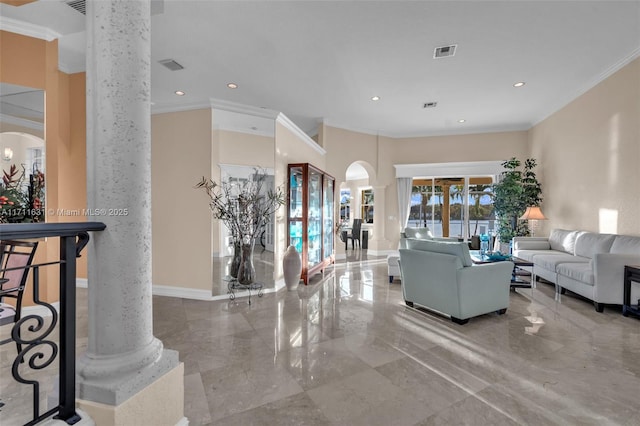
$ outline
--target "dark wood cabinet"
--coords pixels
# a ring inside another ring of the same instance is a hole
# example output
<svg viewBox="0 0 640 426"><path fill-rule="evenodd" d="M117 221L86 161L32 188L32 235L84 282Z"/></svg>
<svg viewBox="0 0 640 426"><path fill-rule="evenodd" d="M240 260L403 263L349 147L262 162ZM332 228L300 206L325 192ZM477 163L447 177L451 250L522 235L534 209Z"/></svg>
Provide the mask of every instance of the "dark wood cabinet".
<svg viewBox="0 0 640 426"><path fill-rule="evenodd" d="M311 276L335 262L334 237L334 191L335 179L321 170L308 163L288 164L288 216L287 220L288 238L288 245L293 245L300 254L302 261L302 270L301 279L307 284Z"/></svg>

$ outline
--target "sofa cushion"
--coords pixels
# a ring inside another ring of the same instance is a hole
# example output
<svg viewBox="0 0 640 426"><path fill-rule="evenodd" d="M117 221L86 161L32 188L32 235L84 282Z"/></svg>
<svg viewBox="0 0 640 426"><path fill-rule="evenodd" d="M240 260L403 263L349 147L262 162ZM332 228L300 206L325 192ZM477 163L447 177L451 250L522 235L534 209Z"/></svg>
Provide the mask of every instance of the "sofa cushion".
<svg viewBox="0 0 640 426"><path fill-rule="evenodd" d="M534 257L541 255L556 255L567 254L561 251L549 250L519 250L516 255L518 258L529 261L534 261Z"/></svg>
<svg viewBox="0 0 640 426"><path fill-rule="evenodd" d="M614 240L610 249L610 253L617 254L625 254L640 255L640 237L629 236L621 235L616 235Z"/></svg>
<svg viewBox="0 0 640 426"><path fill-rule="evenodd" d="M575 244L575 255L592 259L596 253L608 253L615 238L615 235L609 234L603 234L584 232L577 236Z"/></svg>
<svg viewBox="0 0 640 426"><path fill-rule="evenodd" d="M567 253L574 254L574 250L575 242L576 238L580 231L574 231L559 229L553 229L549 237L549 243L552 250L563 251Z"/></svg>
<svg viewBox="0 0 640 426"><path fill-rule="evenodd" d="M549 250L550 246L549 241L542 240L538 240L524 241L516 241L513 247L514 251L521 250Z"/></svg>
<svg viewBox="0 0 640 426"><path fill-rule="evenodd" d="M593 271L592 262L586 263L561 263L556 266L556 271L558 275L566 276L570 278L590 285L594 285L594 275Z"/></svg>
<svg viewBox="0 0 640 426"><path fill-rule="evenodd" d="M423 227L411 228L407 227L409 228L405 228L404 232L407 238L426 239L433 239L433 235L431 231L430 231L428 227Z"/></svg>
<svg viewBox="0 0 640 426"><path fill-rule="evenodd" d="M467 243L461 242L445 242L428 240L414 239L409 238L407 241L407 245L408 249L434 252L453 255L458 257L461 261L463 266L467 267L473 265L473 263L469 251Z"/></svg>
<svg viewBox="0 0 640 426"><path fill-rule="evenodd" d="M571 255L569 254L563 253L561 254L543 254L535 256L534 261L535 265L541 268L556 272L556 268L558 264L565 263L589 263L590 259L585 258Z"/></svg>

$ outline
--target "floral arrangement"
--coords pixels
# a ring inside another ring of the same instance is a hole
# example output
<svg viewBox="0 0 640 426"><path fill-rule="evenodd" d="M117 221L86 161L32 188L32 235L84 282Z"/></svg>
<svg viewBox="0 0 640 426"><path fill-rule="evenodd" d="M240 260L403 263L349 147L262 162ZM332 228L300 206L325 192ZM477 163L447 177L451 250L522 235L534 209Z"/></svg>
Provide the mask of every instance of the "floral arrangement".
<svg viewBox="0 0 640 426"><path fill-rule="evenodd" d="M27 174L23 165L20 170L15 164L10 166L9 170L3 170L2 181L0 184L0 223L40 222L44 222L44 190L45 180L44 175L41 171L37 170L30 174L28 183L26 182Z"/></svg>

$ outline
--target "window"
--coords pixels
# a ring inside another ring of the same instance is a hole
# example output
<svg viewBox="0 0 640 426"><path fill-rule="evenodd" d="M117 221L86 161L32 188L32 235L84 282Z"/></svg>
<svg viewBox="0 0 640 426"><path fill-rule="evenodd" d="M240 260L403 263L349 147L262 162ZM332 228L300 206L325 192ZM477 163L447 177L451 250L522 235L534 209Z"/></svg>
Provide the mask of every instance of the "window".
<svg viewBox="0 0 640 426"><path fill-rule="evenodd" d="M363 223L373 223L374 211L374 196L373 189L366 189L362 191L361 211L362 215L361 216Z"/></svg>
<svg viewBox="0 0 640 426"><path fill-rule="evenodd" d="M339 215L340 223L349 222L350 218L350 189L340 189L340 211Z"/></svg>
<svg viewBox="0 0 640 426"><path fill-rule="evenodd" d="M429 227L435 236L466 238L475 235L492 232L494 228L495 216L493 210L493 201L491 189L492 177L466 177L415 179L413 181L410 212L408 226L413 227Z"/></svg>

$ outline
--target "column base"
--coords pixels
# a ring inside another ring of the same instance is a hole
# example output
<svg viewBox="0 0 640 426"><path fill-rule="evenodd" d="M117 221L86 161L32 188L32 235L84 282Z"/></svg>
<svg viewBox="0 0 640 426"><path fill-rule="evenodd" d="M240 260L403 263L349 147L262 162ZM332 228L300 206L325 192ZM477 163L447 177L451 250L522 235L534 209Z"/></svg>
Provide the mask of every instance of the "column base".
<svg viewBox="0 0 640 426"><path fill-rule="evenodd" d="M86 400L77 400L78 407L86 412L94 420L96 425L121 425L119 426L145 424L161 426L188 425L188 421L184 416L184 364L180 362L177 366L168 371L125 401L118 405L109 405Z"/></svg>

